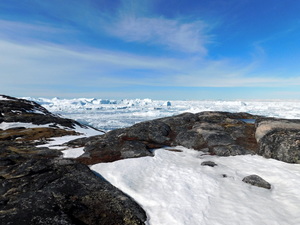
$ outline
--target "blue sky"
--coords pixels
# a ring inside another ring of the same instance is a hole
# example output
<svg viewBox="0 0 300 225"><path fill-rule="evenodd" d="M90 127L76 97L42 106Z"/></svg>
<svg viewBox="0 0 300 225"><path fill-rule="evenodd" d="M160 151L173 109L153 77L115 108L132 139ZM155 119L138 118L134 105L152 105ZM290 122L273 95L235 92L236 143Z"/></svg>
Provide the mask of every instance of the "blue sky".
<svg viewBox="0 0 300 225"><path fill-rule="evenodd" d="M300 1L288 0L135 0L0 0L0 87L1 93L14 96L55 97L71 98L76 97L89 97L119 99L126 98L179 99L221 99L225 100L244 99L300 99Z"/></svg>

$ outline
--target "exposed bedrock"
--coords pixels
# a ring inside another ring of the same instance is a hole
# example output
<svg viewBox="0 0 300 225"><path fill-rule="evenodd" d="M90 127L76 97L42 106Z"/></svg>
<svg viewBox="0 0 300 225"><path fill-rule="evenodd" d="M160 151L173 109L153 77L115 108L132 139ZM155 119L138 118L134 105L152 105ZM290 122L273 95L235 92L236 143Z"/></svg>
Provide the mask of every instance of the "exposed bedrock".
<svg viewBox="0 0 300 225"><path fill-rule="evenodd" d="M56 224L65 225L117 225L121 224L136 225L144 224L147 218L143 209L131 198L106 181L98 174L94 173L85 165L69 159L62 159L61 151L44 147L37 147L37 145L44 143L50 138L78 134L73 128L81 125L75 121L63 118L50 113L44 108L33 102L6 96L0 95L0 122L1 126L0 133L0 224L11 225L29 224L50 225ZM46 126L33 126L33 128L25 128L33 124Z"/></svg>
<svg viewBox="0 0 300 225"><path fill-rule="evenodd" d="M177 146L179 145L197 150L206 152L213 155L224 156L251 154L256 154L290 163L299 163L300 157L300 120L277 119L243 113L213 112L202 112L197 114L188 113L139 123L127 128L114 130L104 135L73 141L68 145L76 145L85 146L85 153L78 158L79 161L88 164L94 164L100 162L107 162L127 158L151 156L154 149L166 146Z"/></svg>
<svg viewBox="0 0 300 225"><path fill-rule="evenodd" d="M3 95L0 96L6 100L0 100L0 123L5 122L9 123L11 122L15 122L30 123L38 125L52 124L53 128L60 126L71 128L73 128L77 125L78 126L82 126L81 124L73 120L65 118L60 117L50 112L40 105L32 101L12 97Z"/></svg>
<svg viewBox="0 0 300 225"><path fill-rule="evenodd" d="M42 224L46 225L55 224L68 225L83 224L96 225L100 224L107 225L112 225L125 224L136 225L143 224L146 219L146 215L142 208L128 196L113 186L98 175L94 174L87 166L71 160L54 158L39 158L27 159L20 157L15 164L6 167L1 171L0 178L0 218L1 224L10 224L14 225L25 224Z"/></svg>
<svg viewBox="0 0 300 225"><path fill-rule="evenodd" d="M107 162L127 158L147 156L151 156L154 149L166 146L176 146L180 145L185 147L203 151L212 154L223 156L247 154L254 154L258 151L259 146L255 138L255 127L254 120L262 117L244 113L208 112L204 112L195 114L189 113L139 123L127 128L114 130L103 135L71 142L68 144L73 146L78 145L85 146L85 153L77 159L87 164L94 164L100 162ZM244 122L247 120L252 122Z"/></svg>

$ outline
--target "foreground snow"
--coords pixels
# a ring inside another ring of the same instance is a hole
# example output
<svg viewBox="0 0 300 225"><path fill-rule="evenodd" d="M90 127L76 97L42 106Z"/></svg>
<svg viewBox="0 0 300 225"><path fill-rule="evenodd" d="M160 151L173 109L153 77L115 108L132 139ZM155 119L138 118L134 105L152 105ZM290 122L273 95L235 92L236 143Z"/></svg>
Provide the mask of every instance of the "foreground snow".
<svg viewBox="0 0 300 225"><path fill-rule="evenodd" d="M289 164L278 161L257 156L220 157L204 155L200 152L179 147L183 152L167 151L163 149L155 150L155 157L148 157L122 160L111 163L102 163L94 165L90 168L97 172L114 185L134 198L144 208L148 215L148 225L163 225L168 224L177 225L255 225L283 225L300 224L300 165ZM257 174L272 184L271 190L251 186L242 182L243 177L253 174ZM201 166L202 161L211 160L219 165L215 167Z"/></svg>

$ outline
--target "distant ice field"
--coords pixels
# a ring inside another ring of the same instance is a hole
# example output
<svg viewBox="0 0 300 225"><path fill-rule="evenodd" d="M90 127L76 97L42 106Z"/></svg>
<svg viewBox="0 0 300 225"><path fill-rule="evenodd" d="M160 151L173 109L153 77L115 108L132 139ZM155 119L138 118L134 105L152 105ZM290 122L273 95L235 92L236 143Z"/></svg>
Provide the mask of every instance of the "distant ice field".
<svg viewBox="0 0 300 225"><path fill-rule="evenodd" d="M138 122L169 116L177 115L181 113L188 112L195 113L205 111L247 112L252 114L275 117L294 119L300 119L300 101L215 101L164 101L147 99L121 100L110 100L90 98L64 99L55 98L51 99L41 98L26 98L26 99L35 101L43 106L50 111L61 115L78 121L84 124L87 124L99 129L106 131L112 130L117 128L128 127Z"/></svg>

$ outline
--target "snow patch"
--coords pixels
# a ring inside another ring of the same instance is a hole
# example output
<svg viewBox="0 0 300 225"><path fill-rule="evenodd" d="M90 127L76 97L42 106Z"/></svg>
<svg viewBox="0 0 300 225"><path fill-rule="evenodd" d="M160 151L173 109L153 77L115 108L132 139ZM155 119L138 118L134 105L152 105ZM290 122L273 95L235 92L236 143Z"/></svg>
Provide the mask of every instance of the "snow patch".
<svg viewBox="0 0 300 225"><path fill-rule="evenodd" d="M88 137L92 136L99 135L103 134L103 132L98 131L92 128L86 127L88 128L83 128L77 125L76 124L75 131L81 134L79 135L69 135L61 137L57 137L51 138L51 140L47 143L36 147L47 147L51 149L55 149L64 150L67 148L64 144L70 141L80 138ZM69 148L69 149L65 151L69 151L68 150L72 151L72 153L68 153L66 152L63 154L73 154L73 149Z"/></svg>
<svg viewBox="0 0 300 225"><path fill-rule="evenodd" d="M0 101L12 101L12 99L7 98L1 95L0 96Z"/></svg>
<svg viewBox="0 0 300 225"><path fill-rule="evenodd" d="M104 134L104 133L93 128L88 126L84 127L78 126L80 125L75 125L75 131L79 133L84 135L85 136L91 136L100 135Z"/></svg>
<svg viewBox="0 0 300 225"><path fill-rule="evenodd" d="M51 127L51 125L53 126L53 124L48 124L42 125L38 125L30 123L14 122L4 122L0 123L0 129L4 130L14 128L20 127L29 128L34 128L47 127Z"/></svg>
<svg viewBox="0 0 300 225"><path fill-rule="evenodd" d="M76 158L83 154L84 153L83 149L85 148L83 147L79 147L81 148L72 148L62 151L64 159L65 158Z"/></svg>

